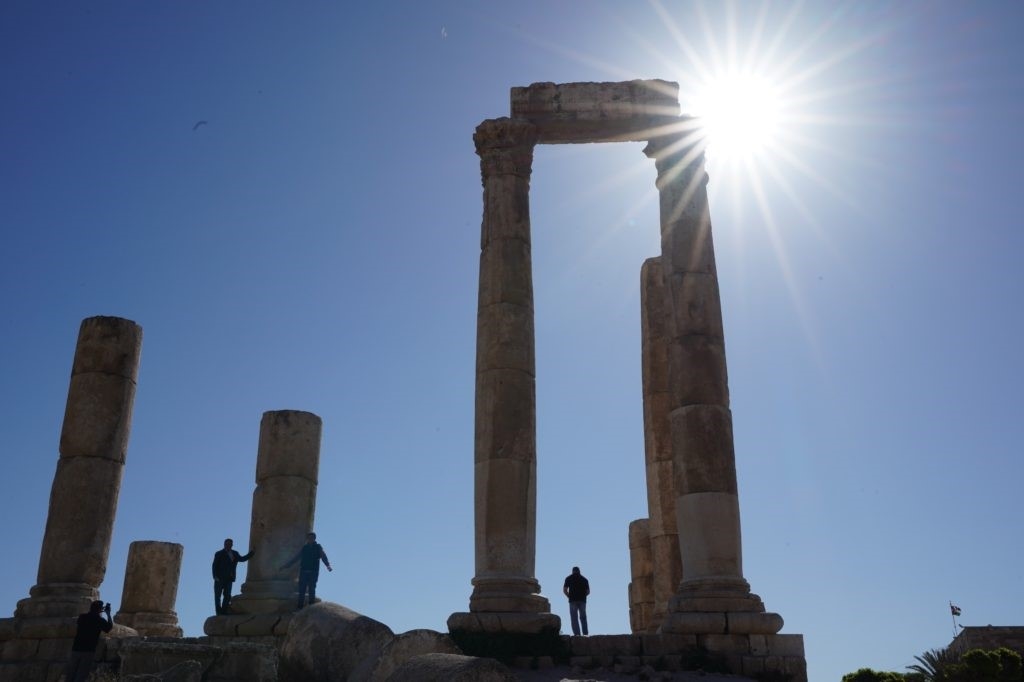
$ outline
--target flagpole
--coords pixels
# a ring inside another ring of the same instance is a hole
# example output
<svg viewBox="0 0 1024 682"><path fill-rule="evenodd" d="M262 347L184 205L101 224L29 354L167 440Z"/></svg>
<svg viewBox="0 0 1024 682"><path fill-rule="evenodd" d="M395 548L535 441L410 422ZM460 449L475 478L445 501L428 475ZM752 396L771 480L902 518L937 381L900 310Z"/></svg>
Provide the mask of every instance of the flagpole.
<svg viewBox="0 0 1024 682"><path fill-rule="evenodd" d="M950 600L949 604L951 616L953 624L953 637L955 640L958 634L956 617L960 607L956 607Z"/></svg>

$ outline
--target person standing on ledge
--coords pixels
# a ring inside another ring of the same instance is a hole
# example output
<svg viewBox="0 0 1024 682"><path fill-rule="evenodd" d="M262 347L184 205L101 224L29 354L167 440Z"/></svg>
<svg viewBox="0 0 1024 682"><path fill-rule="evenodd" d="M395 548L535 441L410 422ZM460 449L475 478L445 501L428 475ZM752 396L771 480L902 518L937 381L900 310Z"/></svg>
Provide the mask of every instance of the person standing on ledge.
<svg viewBox="0 0 1024 682"><path fill-rule="evenodd" d="M96 649L102 632L110 632L113 626L110 614L111 605L98 600L91 603L89 612L78 615L76 630L71 655L65 673L65 682L85 682L91 673Z"/></svg>
<svg viewBox="0 0 1024 682"><path fill-rule="evenodd" d="M586 610L586 599L590 592L589 582L581 573L579 567L572 567L572 573L564 580L563 592L569 601L571 623L573 634L577 636L581 635L581 624L583 637L588 635L588 628Z"/></svg>
<svg viewBox="0 0 1024 682"><path fill-rule="evenodd" d="M236 563L248 561L253 555L252 551L245 555L241 555L233 549L233 539L224 539L224 548L215 553L212 566L212 572L214 581L215 603L216 615L229 614L232 584L236 579Z"/></svg>
<svg viewBox="0 0 1024 682"><path fill-rule="evenodd" d="M282 566L281 570L285 569L301 559L298 586L298 598L297 609L303 608L305 595L307 591L309 596L308 603L312 606L316 601L315 590L318 579L320 560L325 565L328 571L333 571L330 563L321 545L316 542L316 536L315 532L309 532L306 537L306 542L300 549L293 558Z"/></svg>

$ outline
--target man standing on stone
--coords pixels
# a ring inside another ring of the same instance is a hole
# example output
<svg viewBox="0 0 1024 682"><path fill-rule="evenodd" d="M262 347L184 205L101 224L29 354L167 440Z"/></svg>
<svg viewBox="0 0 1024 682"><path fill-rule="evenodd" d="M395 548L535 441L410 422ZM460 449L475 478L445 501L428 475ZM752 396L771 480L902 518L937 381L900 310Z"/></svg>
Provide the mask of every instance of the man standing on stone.
<svg viewBox="0 0 1024 682"><path fill-rule="evenodd" d="M587 636L588 632L586 609L586 599L590 592L589 582L581 573L579 567L572 567L572 573L564 580L563 591L569 601L570 615L573 634L577 636L581 635L581 624L582 626L582 635Z"/></svg>
<svg viewBox="0 0 1024 682"><path fill-rule="evenodd" d="M92 601L89 612L78 615L76 633L73 642L71 656L65 672L65 682L85 682L89 676L92 669L96 649L102 632L109 632L113 626L110 611L111 607L109 603L105 605L103 601Z"/></svg>
<svg viewBox="0 0 1024 682"><path fill-rule="evenodd" d="M214 582L215 602L216 615L228 614L230 608L232 584L236 579L236 563L248 561L253 555L252 550L248 554L242 555L233 549L233 539L224 539L224 548L215 553L212 566L212 570Z"/></svg>
<svg viewBox="0 0 1024 682"><path fill-rule="evenodd" d="M294 557L282 566L282 570L292 565L301 559L298 585L298 598L297 609L303 608L305 595L307 591L309 596L308 603L311 605L315 603L315 590L319 572L319 564L322 560L328 571L333 571L330 563L321 545L316 542L316 536L315 532L309 532L306 537L306 542Z"/></svg>

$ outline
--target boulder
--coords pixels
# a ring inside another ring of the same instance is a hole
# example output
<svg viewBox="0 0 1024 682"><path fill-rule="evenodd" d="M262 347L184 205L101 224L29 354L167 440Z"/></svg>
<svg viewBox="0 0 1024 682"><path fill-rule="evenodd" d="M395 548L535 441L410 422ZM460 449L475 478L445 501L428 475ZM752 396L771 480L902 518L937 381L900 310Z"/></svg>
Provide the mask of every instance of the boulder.
<svg viewBox="0 0 1024 682"><path fill-rule="evenodd" d="M395 670L407 660L413 657L430 653L463 654L449 635L426 629L418 629L399 634L383 646L377 656L365 658L350 677L348 682L386 682Z"/></svg>
<svg viewBox="0 0 1024 682"><path fill-rule="evenodd" d="M508 667L493 659L464 656L455 654L431 653L410 658L400 665L388 678L388 682L517 682L517 678Z"/></svg>
<svg viewBox="0 0 1024 682"><path fill-rule="evenodd" d="M348 679L365 658L376 659L382 647L394 638L394 633L384 624L335 603L321 602L296 612L292 618L280 650L279 682L332 682Z"/></svg>

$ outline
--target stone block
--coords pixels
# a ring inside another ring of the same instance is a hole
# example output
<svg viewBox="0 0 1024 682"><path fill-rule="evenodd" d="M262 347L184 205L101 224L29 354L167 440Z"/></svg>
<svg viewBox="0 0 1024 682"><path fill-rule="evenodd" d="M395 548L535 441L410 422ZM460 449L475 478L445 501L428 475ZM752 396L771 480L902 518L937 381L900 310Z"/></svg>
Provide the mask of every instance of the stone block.
<svg viewBox="0 0 1024 682"><path fill-rule="evenodd" d="M724 343L722 339L703 336L688 336L671 339L668 349L673 375L685 378L671 382L672 404L681 406L694 405L727 405L729 398Z"/></svg>
<svg viewBox="0 0 1024 682"><path fill-rule="evenodd" d="M476 441L475 462L479 464L493 458L513 459L523 461L535 461L536 455L535 419L535 378L531 372L501 368L477 372L476 384L475 416Z"/></svg>
<svg viewBox="0 0 1024 682"><path fill-rule="evenodd" d="M71 374L96 373L120 376L136 381L137 377L142 338L142 328L133 321L121 318L106 316L95 316L83 320L80 327Z"/></svg>
<svg viewBox="0 0 1024 682"><path fill-rule="evenodd" d="M807 672L806 661L805 657L787 656L783 658L783 672L793 676L793 682L807 682Z"/></svg>
<svg viewBox="0 0 1024 682"><path fill-rule="evenodd" d="M515 304L533 310L532 264L530 244L522 238L497 238L493 236L483 247L480 256L478 299L478 306L482 307L497 303Z"/></svg>
<svg viewBox="0 0 1024 682"><path fill-rule="evenodd" d="M713 653L749 655L751 653L750 648L750 639L748 635L726 634L708 634L697 636L698 645Z"/></svg>
<svg viewBox="0 0 1024 682"><path fill-rule="evenodd" d="M2 651L2 661L23 661L34 660L39 649L39 643L44 640L32 639L25 639L20 638L9 640L3 644ZM65 656L70 651L70 647L65 652Z"/></svg>
<svg viewBox="0 0 1024 682"><path fill-rule="evenodd" d="M747 676L753 676L763 674L765 671L765 660L763 656L744 656L742 659L742 666L740 673Z"/></svg>
<svg viewBox="0 0 1024 682"><path fill-rule="evenodd" d="M646 655L662 655L677 654L694 649L697 645L697 636L692 634L644 634L640 638L642 653Z"/></svg>
<svg viewBox="0 0 1024 682"><path fill-rule="evenodd" d="M595 662L592 656L586 655L573 655L569 657L569 663L572 668L589 669L595 667Z"/></svg>
<svg viewBox="0 0 1024 682"><path fill-rule="evenodd" d="M204 682L233 682L244 679L248 682L278 682L278 655L275 647L270 645L236 641L227 644L223 647L221 656L207 673Z"/></svg>
<svg viewBox="0 0 1024 682"><path fill-rule="evenodd" d="M73 638L60 638L58 639L48 639L38 640L38 648L36 652L36 658L40 660L66 660L70 653L74 642ZM109 641L104 637L99 648L103 648L104 652L110 647L102 646ZM97 660L104 660L105 657L99 655L103 652L98 651Z"/></svg>
<svg viewBox="0 0 1024 682"><path fill-rule="evenodd" d="M208 671L222 654L221 648L208 645L177 641L150 641L139 639L125 642L121 648L121 675L153 674L160 673L186 661L195 661L200 663L203 671Z"/></svg>
<svg viewBox="0 0 1024 682"><path fill-rule="evenodd" d="M653 605L654 601L653 576L649 575L644 576L642 575L636 576L630 584L631 594L631 600L638 605L648 604Z"/></svg>
<svg viewBox="0 0 1024 682"><path fill-rule="evenodd" d="M254 614L239 621L235 629L237 636L249 637L256 636L265 636L273 634L285 634L285 631L281 631L278 627L282 620L282 616L278 614Z"/></svg>
<svg viewBox="0 0 1024 682"><path fill-rule="evenodd" d="M266 411L261 419L257 458L256 479L257 484L270 477L298 477L317 484L318 476L322 422L321 417L308 412L292 410Z"/></svg>
<svg viewBox="0 0 1024 682"><path fill-rule="evenodd" d="M666 633L677 634L705 635L709 633L726 633L725 622L725 613L677 612L668 612L661 627L662 631Z"/></svg>
<svg viewBox="0 0 1024 682"><path fill-rule="evenodd" d="M728 632L732 633L755 634L775 634L783 627L784 623L780 615L772 613L742 612L726 613Z"/></svg>
<svg viewBox="0 0 1024 682"><path fill-rule="evenodd" d="M133 380L115 375L96 373L72 374L59 444L61 458L87 457L108 459L121 464L125 463L136 384Z"/></svg>
<svg viewBox="0 0 1024 682"><path fill-rule="evenodd" d="M641 667L641 656L623 655L616 658L615 671L624 674L635 674Z"/></svg>
<svg viewBox="0 0 1024 682"><path fill-rule="evenodd" d="M518 370L533 376L535 371L534 311L531 300L530 305L508 302L497 302L478 307L477 364L482 369L497 369Z"/></svg>
<svg viewBox="0 0 1024 682"><path fill-rule="evenodd" d="M561 625L561 619L556 615L549 613L506 613L465 612L451 614L447 622L450 633L462 631L479 633L483 632L521 634L535 634L558 633Z"/></svg>
<svg viewBox="0 0 1024 682"><path fill-rule="evenodd" d="M803 658L805 654L803 634L775 634L765 637L765 642L769 652L773 655L780 656L790 656Z"/></svg>
<svg viewBox="0 0 1024 682"><path fill-rule="evenodd" d="M652 138L679 124L678 84L661 80L634 80L622 82L534 83L527 87L514 87L511 91L511 115L513 119L523 119L535 124L539 143L582 143L608 141L644 141Z"/></svg>
<svg viewBox="0 0 1024 682"><path fill-rule="evenodd" d="M728 408L720 405L705 404L685 406L672 412L669 419L675 451L686 454L682 466L675 466L675 487L680 496L697 493L716 492L727 492L735 495L737 491L731 412Z"/></svg>

